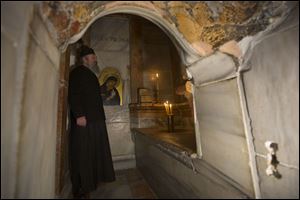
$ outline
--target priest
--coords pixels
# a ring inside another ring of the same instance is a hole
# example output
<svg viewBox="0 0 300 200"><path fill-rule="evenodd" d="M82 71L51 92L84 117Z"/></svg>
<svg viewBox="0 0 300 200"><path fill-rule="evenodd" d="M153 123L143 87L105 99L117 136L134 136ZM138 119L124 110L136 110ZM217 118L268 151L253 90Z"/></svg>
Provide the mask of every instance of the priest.
<svg viewBox="0 0 300 200"><path fill-rule="evenodd" d="M100 182L110 182L115 180L115 173L113 167L111 153L105 120L105 116L98 79L91 69L97 64L97 58L93 49L86 46L82 46L80 54L82 64L74 68L71 72L69 78L69 91L68 99L70 110L71 128L69 144L70 169L73 194L75 198L79 198L83 196L88 197L89 193L97 188Z"/></svg>

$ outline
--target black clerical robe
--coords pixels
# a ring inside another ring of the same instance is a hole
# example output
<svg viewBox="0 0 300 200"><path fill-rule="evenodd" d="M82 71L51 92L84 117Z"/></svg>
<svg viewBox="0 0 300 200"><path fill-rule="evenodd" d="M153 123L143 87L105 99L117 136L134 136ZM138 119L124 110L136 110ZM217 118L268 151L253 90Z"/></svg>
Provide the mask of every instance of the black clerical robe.
<svg viewBox="0 0 300 200"><path fill-rule="evenodd" d="M98 80L95 74L88 68L82 65L75 68L71 71L69 79L69 93L68 98L70 109L71 126L70 141L69 145L71 178L73 186L73 192L75 193L81 190L85 193L94 190L99 182L109 182L115 180L115 175L113 167L111 154L107 131L105 121L105 115ZM84 127L78 126L75 119L82 116L85 116L87 120L87 125Z"/></svg>

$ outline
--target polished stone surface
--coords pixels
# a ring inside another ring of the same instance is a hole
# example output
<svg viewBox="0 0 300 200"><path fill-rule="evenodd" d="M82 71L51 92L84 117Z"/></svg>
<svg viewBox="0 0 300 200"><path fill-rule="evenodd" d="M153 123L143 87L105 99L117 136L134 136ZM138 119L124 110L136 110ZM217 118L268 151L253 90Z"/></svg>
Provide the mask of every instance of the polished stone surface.
<svg viewBox="0 0 300 200"><path fill-rule="evenodd" d="M179 148L173 148L176 146L169 143L165 143L161 140L156 140L156 138L146 134L142 134L141 132L135 131L136 165L151 187L159 199L166 199L214 199L219 198L224 199L240 199L249 198L249 196L242 192L241 187L235 183L230 181L227 176L217 170L202 159L194 158L187 152Z"/></svg>
<svg viewBox="0 0 300 200"><path fill-rule="evenodd" d="M124 170L116 171L116 181L111 183L105 183L98 186L98 189L90 194L90 198L97 199L156 199L156 195L152 192L152 190L141 174L138 170L134 168L135 169L128 169Z"/></svg>
<svg viewBox="0 0 300 200"><path fill-rule="evenodd" d="M163 129L163 128L159 129L155 128L135 128L134 130L139 133L149 136L153 139L157 141L163 142L163 143L175 146L188 152L189 153L195 153L196 151L196 143L195 134L193 129L187 130L189 129L177 129L175 128L174 132L168 132L167 129Z"/></svg>

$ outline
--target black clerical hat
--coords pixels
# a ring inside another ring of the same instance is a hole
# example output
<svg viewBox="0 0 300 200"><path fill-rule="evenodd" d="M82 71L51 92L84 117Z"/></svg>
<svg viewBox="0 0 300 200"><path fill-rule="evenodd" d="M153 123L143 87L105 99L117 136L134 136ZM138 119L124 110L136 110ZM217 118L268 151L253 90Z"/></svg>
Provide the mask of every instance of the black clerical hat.
<svg viewBox="0 0 300 200"><path fill-rule="evenodd" d="M80 53L80 57L83 57L90 54L95 54L94 50L92 48L88 48L90 47L84 45L84 46L81 47Z"/></svg>

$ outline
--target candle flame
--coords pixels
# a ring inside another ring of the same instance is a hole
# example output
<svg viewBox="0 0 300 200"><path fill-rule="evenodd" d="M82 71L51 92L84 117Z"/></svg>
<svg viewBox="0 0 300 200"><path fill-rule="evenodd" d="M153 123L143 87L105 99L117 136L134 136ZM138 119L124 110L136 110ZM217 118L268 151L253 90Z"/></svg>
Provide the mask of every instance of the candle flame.
<svg viewBox="0 0 300 200"><path fill-rule="evenodd" d="M157 79L159 76L159 74L157 72L156 75Z"/></svg>
<svg viewBox="0 0 300 200"><path fill-rule="evenodd" d="M172 104L168 104L170 103L167 101L165 102L164 103L164 104L167 115L173 115Z"/></svg>

